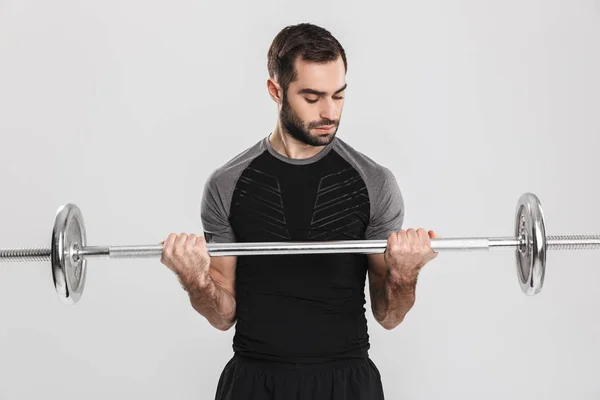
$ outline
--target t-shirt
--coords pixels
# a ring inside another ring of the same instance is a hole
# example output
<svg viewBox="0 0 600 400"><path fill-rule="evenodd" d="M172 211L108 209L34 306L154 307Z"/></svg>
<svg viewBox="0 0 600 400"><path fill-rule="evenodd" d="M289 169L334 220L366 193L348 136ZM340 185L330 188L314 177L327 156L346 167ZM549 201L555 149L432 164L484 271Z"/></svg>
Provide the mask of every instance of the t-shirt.
<svg viewBox="0 0 600 400"><path fill-rule="evenodd" d="M390 233L401 230L404 214L404 202L393 172L356 150L337 136L315 156L303 159L288 158L274 150L269 140L269 135L213 171L205 184L201 205L201 217L206 243L359 240L386 240ZM233 350L239 355L286 363L316 363L345 358L366 358L370 347L365 310L365 285L368 266L367 254L332 254L262 255L238 256L235 276L236 304L236 320Z"/></svg>

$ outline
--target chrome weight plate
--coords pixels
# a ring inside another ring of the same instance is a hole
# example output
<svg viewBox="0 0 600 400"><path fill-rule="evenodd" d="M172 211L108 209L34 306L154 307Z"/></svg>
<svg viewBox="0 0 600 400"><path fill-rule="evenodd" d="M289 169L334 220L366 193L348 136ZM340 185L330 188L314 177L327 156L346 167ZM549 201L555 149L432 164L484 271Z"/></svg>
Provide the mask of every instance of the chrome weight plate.
<svg viewBox="0 0 600 400"><path fill-rule="evenodd" d="M59 208L56 215L52 236L51 247L51 261L53 277L55 288L60 299L65 303L71 305L78 302L84 290L88 262L75 256L75 252L86 245L86 234L84 222L82 214L79 208L73 204L66 204Z"/></svg>
<svg viewBox="0 0 600 400"><path fill-rule="evenodd" d="M546 265L546 252L547 248L545 224L542 207L540 202L537 196L531 193L524 193L519 199L516 211L516 215L515 234L520 243L516 250L517 272L520 286L523 292L528 295L534 295L539 293L543 287Z"/></svg>

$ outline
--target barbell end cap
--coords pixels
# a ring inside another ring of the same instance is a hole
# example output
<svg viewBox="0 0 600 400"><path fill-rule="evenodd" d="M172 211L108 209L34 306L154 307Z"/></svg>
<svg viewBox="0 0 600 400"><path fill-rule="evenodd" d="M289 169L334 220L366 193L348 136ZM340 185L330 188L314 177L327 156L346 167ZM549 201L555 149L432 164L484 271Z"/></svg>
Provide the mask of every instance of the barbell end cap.
<svg viewBox="0 0 600 400"><path fill-rule="evenodd" d="M51 239L51 262L54 285L59 298L64 304L73 305L77 303L80 299L84 290L85 286L87 271L87 261L83 259L74 259L73 254L75 249L84 247L86 244L86 233L84 220L80 209L75 204L69 203L60 207L57 211Z"/></svg>

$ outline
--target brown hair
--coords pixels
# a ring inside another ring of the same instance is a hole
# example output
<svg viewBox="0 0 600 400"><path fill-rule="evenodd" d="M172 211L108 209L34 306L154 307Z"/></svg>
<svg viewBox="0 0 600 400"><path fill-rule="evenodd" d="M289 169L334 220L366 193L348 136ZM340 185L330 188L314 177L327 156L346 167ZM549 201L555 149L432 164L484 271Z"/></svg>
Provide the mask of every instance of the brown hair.
<svg viewBox="0 0 600 400"><path fill-rule="evenodd" d="M274 39L268 51L268 71L271 78L276 78L284 91L286 91L290 83L297 79L297 73L295 69L295 61L300 56L302 60L311 62L324 63L334 61L341 56L344 63L345 70L347 71L347 63L345 51L336 38L327 30L321 27L308 23L302 23L300 24L288 26L281 30Z"/></svg>

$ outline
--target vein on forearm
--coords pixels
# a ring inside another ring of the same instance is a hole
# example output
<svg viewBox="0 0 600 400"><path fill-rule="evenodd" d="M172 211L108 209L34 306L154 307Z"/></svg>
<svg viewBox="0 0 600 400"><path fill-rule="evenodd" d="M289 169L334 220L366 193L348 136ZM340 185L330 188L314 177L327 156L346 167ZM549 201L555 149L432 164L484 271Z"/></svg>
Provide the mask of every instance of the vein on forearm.
<svg viewBox="0 0 600 400"><path fill-rule="evenodd" d="M236 316L236 303L234 295L217 284L209 273L205 276L197 277L180 277L181 284L188 294L193 308L202 315L214 326L219 329L226 330L234 324Z"/></svg>
<svg viewBox="0 0 600 400"><path fill-rule="evenodd" d="M393 325L400 323L404 318L407 312L414 306L417 278L413 277L400 279L393 279L389 272L379 284L371 286L373 315L381 323L385 323Z"/></svg>

